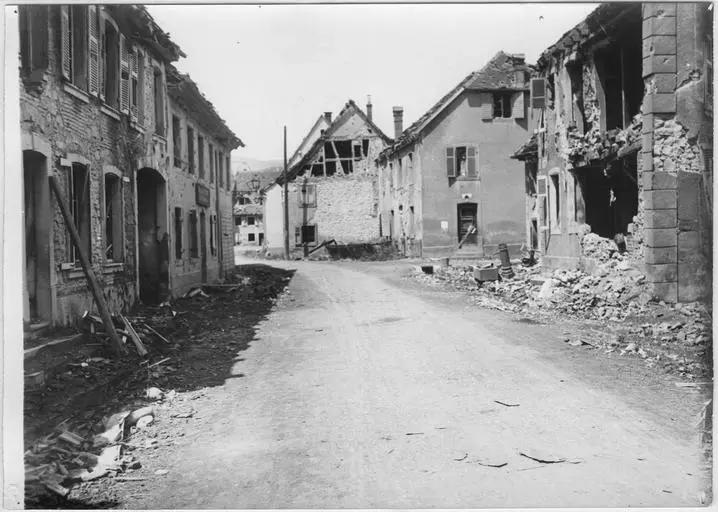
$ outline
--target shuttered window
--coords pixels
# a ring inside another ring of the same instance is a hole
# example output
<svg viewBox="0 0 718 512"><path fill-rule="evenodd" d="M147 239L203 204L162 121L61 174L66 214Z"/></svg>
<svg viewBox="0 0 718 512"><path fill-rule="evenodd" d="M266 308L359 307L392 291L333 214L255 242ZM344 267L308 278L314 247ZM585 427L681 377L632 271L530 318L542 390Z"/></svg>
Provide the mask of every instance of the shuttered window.
<svg viewBox="0 0 718 512"><path fill-rule="evenodd" d="M104 75L103 79L105 103L110 106L117 109L120 108L120 40L124 41L124 37L119 37L121 36L113 25L107 20L105 20L104 27L104 36L103 51L104 55L103 64Z"/></svg>
<svg viewBox="0 0 718 512"><path fill-rule="evenodd" d="M138 122L140 115L141 87L142 83L139 78L140 61L141 56L138 48L132 47L130 55L130 114L132 121Z"/></svg>
<svg viewBox="0 0 718 512"><path fill-rule="evenodd" d="M130 101L130 58L131 58L126 39L123 34L119 34L120 71L120 110L124 113L129 113Z"/></svg>
<svg viewBox="0 0 718 512"><path fill-rule="evenodd" d="M531 101L531 108L537 109L541 109L545 108L546 104L546 91L547 87L545 78L532 78L530 83Z"/></svg>
<svg viewBox="0 0 718 512"><path fill-rule="evenodd" d="M474 178L478 177L478 149L474 146L454 146L446 148L446 165L448 177L465 177Z"/></svg>
<svg viewBox="0 0 718 512"><path fill-rule="evenodd" d="M88 43L89 7L82 5L74 5L70 6L61 6L61 34L60 38L61 48L61 66L63 78L82 90L88 91Z"/></svg>
<svg viewBox="0 0 718 512"><path fill-rule="evenodd" d="M454 157L454 147L446 147L446 159L447 177L456 177L456 171Z"/></svg>
<svg viewBox="0 0 718 512"><path fill-rule="evenodd" d="M88 17L88 89L89 94L97 95L101 89L100 84L100 77L101 73L100 66L100 38L99 19L96 5L89 5L87 13Z"/></svg>

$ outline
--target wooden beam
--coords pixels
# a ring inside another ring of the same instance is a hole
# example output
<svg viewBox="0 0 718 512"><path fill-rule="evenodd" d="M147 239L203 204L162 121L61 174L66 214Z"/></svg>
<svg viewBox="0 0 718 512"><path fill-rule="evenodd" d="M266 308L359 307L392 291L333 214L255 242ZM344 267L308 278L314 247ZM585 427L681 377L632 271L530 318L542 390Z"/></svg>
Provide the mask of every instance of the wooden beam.
<svg viewBox="0 0 718 512"><path fill-rule="evenodd" d="M135 345L139 355L143 357L148 353L137 333L127 318L120 314L119 317L125 326L125 328L129 335L131 339Z"/></svg>
<svg viewBox="0 0 718 512"><path fill-rule="evenodd" d="M83 247L70 210L63 193L59 185L57 177L50 175L49 180L51 188L56 196L66 226L70 234L73 243L78 253L83 270L87 279L89 288L98 307L104 327L112 342L117 355L124 355L125 349L116 331L107 305L105 301L103 293L92 269L87 255Z"/></svg>

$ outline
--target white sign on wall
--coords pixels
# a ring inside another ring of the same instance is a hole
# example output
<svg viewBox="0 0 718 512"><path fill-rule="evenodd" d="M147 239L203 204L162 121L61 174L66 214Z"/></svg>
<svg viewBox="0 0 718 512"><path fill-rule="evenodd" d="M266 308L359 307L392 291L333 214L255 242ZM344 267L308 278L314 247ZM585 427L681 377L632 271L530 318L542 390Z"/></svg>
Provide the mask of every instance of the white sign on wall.
<svg viewBox="0 0 718 512"><path fill-rule="evenodd" d="M441 221L441 230L448 233L449 225L448 221Z"/></svg>

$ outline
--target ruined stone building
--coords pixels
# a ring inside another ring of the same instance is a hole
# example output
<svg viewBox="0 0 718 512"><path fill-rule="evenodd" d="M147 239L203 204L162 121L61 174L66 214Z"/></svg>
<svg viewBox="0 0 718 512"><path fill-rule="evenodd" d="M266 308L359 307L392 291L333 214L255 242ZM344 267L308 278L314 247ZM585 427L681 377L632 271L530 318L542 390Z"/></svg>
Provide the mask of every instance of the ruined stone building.
<svg viewBox="0 0 718 512"><path fill-rule="evenodd" d="M260 247L264 245L264 236L263 207L260 203L249 202L244 204L234 204L235 233L235 245L256 246Z"/></svg>
<svg viewBox="0 0 718 512"><path fill-rule="evenodd" d="M339 243L358 243L378 241L381 235L378 212L378 191L375 162L379 154L391 141L372 121L372 105L368 104L366 113L350 99L334 120L330 111L324 114L324 120L317 121L292 157L293 164L288 169L290 250L297 248L311 249L323 241L333 239ZM270 254L283 254L283 176L279 176L275 185L267 189L264 210L266 245Z"/></svg>
<svg viewBox="0 0 718 512"><path fill-rule="evenodd" d="M396 141L380 154L378 161L382 234L392 239L407 256L473 258L493 255L499 243L506 243L514 253L522 244L524 199L521 190L522 185L521 166L507 154L527 138L528 128L527 110L529 69L522 56L499 52L481 70L471 73L406 130L402 132L403 108L394 107Z"/></svg>
<svg viewBox="0 0 718 512"><path fill-rule="evenodd" d="M531 112L534 134L513 156L525 163L526 220L526 243L541 253L544 266L591 269L591 260L584 252L587 233L615 240L618 248L626 247L629 256L644 272L654 297L669 301L692 301L710 294L712 191L712 14L707 3L620 3L602 5L540 55L531 87Z"/></svg>
<svg viewBox="0 0 718 512"><path fill-rule="evenodd" d="M170 64L185 55L142 7L127 5L20 5L20 102L25 213L24 248L25 263L24 320L66 325L94 306L80 262L48 180L56 179L72 213L82 243L112 311L125 311L139 299L151 303L179 293L191 283L218 276L220 262L227 269L233 259L221 256L225 231L231 243L231 205L229 192L212 177L215 169L222 170L231 150L242 144L219 118L188 77L178 74ZM197 233L214 233L215 247L208 259L208 275L201 272L202 241ZM218 216L221 228L215 234L210 221Z"/></svg>

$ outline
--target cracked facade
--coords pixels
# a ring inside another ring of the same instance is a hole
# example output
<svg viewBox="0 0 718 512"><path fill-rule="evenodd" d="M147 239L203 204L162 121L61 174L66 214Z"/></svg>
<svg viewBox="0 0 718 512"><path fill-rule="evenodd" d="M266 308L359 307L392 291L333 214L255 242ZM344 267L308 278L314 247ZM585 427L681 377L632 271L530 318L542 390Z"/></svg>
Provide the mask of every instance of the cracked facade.
<svg viewBox="0 0 718 512"><path fill-rule="evenodd" d="M137 300L156 302L183 292L189 285L217 277L234 263L231 251L232 218L229 179L198 174L214 160L218 170L226 169L230 151L241 145L187 75L182 75L170 64L184 55L142 7L127 5L28 5L19 7L21 47L20 58L20 102L25 214L24 251L25 268L24 321L69 324L95 306L55 196L50 190L49 177L55 177L69 205L83 246L112 312L127 311ZM203 219L209 224L212 217L219 218L215 252L203 259ZM196 235L184 220L191 211L200 220ZM176 251L177 245L190 246L193 235L198 254ZM179 208L184 213L178 229L173 213Z"/></svg>
<svg viewBox="0 0 718 512"><path fill-rule="evenodd" d="M603 4L539 56L532 85L531 113L534 135L512 156L525 162L526 218L526 244L540 252L547 267L591 267L590 257L583 252L582 240L590 232L625 246L631 260L645 272L653 297L671 302L696 300L709 295L711 279L712 159L712 14L707 3L623 4Z"/></svg>
<svg viewBox="0 0 718 512"><path fill-rule="evenodd" d="M323 242L334 239L338 243L362 243L379 241L381 233L379 222L377 176L375 161L379 154L391 141L371 120L372 106L368 103L366 114L350 99L334 120L328 111L314 124L289 161L288 174L288 197L290 252L300 248L306 253ZM266 189L264 210L266 245L270 254L284 254L283 218L283 178L280 174L276 184Z"/></svg>

